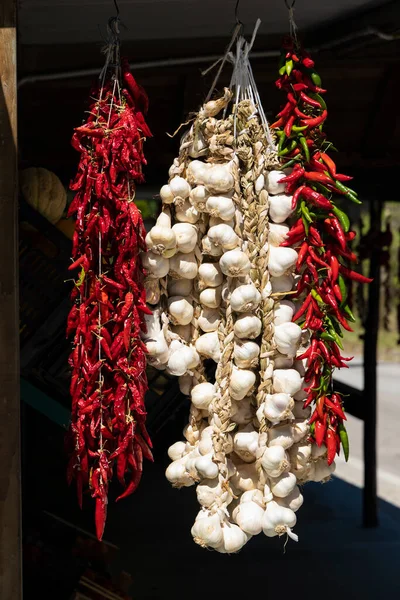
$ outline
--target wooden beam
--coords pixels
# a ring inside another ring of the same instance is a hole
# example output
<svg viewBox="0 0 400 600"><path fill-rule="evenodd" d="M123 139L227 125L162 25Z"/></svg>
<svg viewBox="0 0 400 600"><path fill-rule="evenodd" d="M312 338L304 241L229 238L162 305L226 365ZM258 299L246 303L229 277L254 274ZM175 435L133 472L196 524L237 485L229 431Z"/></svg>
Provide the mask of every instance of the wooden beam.
<svg viewBox="0 0 400 600"><path fill-rule="evenodd" d="M370 200L371 243L373 247L370 256L370 268L369 277L373 278L373 282L368 286L368 303L364 341L364 396L363 400L364 410L364 479L363 502L363 523L365 527L376 527L378 523L377 490L377 465L376 446L377 438L376 434L377 422L377 358L380 303L380 249L379 245L383 203L378 200Z"/></svg>
<svg viewBox="0 0 400 600"><path fill-rule="evenodd" d="M16 0L3 0L0 4L0 192L0 222L1 226L0 245L0 453L0 594L1 600L18 600L22 599L20 506L21 500L20 471L20 420L19 397L19 338L18 315L17 224L17 133L16 78Z"/></svg>

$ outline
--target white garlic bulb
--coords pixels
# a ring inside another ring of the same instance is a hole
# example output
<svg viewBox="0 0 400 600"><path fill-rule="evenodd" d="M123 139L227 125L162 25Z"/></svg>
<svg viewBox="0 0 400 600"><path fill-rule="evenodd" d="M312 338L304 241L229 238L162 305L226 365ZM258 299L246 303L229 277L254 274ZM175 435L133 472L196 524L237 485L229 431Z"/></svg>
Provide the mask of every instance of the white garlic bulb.
<svg viewBox="0 0 400 600"><path fill-rule="evenodd" d="M211 480L217 478L219 473L219 469L217 464L212 460L212 454L210 454L205 456L201 456L195 459L195 468L197 472L201 478Z"/></svg>
<svg viewBox="0 0 400 600"><path fill-rule="evenodd" d="M224 253L219 262L222 272L226 275L230 277L242 277L248 274L250 270L251 266L248 256L245 253L238 249L233 249L235 250L230 250Z"/></svg>
<svg viewBox="0 0 400 600"><path fill-rule="evenodd" d="M145 284L146 298L146 302L151 305L155 305L159 303L161 293L160 286L158 279L146 279Z"/></svg>
<svg viewBox="0 0 400 600"><path fill-rule="evenodd" d="M313 460L317 460L317 459L325 456L327 452L327 448L325 444L320 445L322 446L318 446L314 443L311 447L311 456Z"/></svg>
<svg viewBox="0 0 400 600"><path fill-rule="evenodd" d="M219 338L217 332L211 332L202 335L196 340L195 345L197 351L202 357L209 358L217 362L220 360L221 354Z"/></svg>
<svg viewBox="0 0 400 600"><path fill-rule="evenodd" d="M206 308L202 308L200 315L198 318L198 324L201 330L206 333L212 332L217 330L219 326L220 322L220 314L219 310L205 307Z"/></svg>
<svg viewBox="0 0 400 600"><path fill-rule="evenodd" d="M294 279L292 275L283 275L279 277L272 277L270 278L272 293L276 294L277 293L283 293L288 292L292 290L294 285Z"/></svg>
<svg viewBox="0 0 400 600"><path fill-rule="evenodd" d="M322 458L315 463L315 467L314 471L310 480L316 482L324 482L329 481L331 475L335 472L336 466L335 462L328 466L326 459Z"/></svg>
<svg viewBox="0 0 400 600"><path fill-rule="evenodd" d="M305 438L309 433L310 426L307 420L306 420L299 419L294 421L293 428L293 435L294 441L295 443L299 442Z"/></svg>
<svg viewBox="0 0 400 600"><path fill-rule="evenodd" d="M273 501L272 501L267 504L262 523L263 531L267 537L273 537L287 534L297 542L297 536L290 531L295 525L297 520L294 512L288 508L284 507Z"/></svg>
<svg viewBox="0 0 400 600"><path fill-rule="evenodd" d="M216 548L223 543L223 534L219 515L216 513L213 514L208 511L201 510L197 517L195 522L191 530L191 533L194 539L195 543L203 547L207 547Z"/></svg>
<svg viewBox="0 0 400 600"><path fill-rule="evenodd" d="M265 185L266 183L266 188L269 194L273 195L280 194L284 193L286 188L286 182L280 183L280 180L286 176L284 171L273 170L267 173Z"/></svg>
<svg viewBox="0 0 400 600"><path fill-rule="evenodd" d="M164 333L161 331L152 338L145 341L147 352L147 359L149 363L153 366L157 368L167 363L169 355L169 350L168 345L165 339Z"/></svg>
<svg viewBox="0 0 400 600"><path fill-rule="evenodd" d="M199 185L192 189L190 195L190 199L193 206L200 212L206 212L206 202L209 196L209 193L203 185Z"/></svg>
<svg viewBox="0 0 400 600"><path fill-rule="evenodd" d="M174 195L171 190L169 185L163 185L160 191L160 196L163 203L164 204L169 204L173 203L174 199Z"/></svg>
<svg viewBox="0 0 400 600"><path fill-rule="evenodd" d="M290 300L283 300L275 305L274 310L274 326L280 325L284 323L291 322L294 315L296 311L295 306Z"/></svg>
<svg viewBox="0 0 400 600"><path fill-rule="evenodd" d="M254 462L250 463L244 463L236 466L236 473L232 476L231 481L236 490L243 492L249 491L257 488L258 484L258 472Z"/></svg>
<svg viewBox="0 0 400 600"><path fill-rule="evenodd" d="M297 482L296 476L290 472L283 472L279 477L275 478L271 478L271 491L275 497L285 498L287 496L293 491L296 486Z"/></svg>
<svg viewBox="0 0 400 600"><path fill-rule="evenodd" d="M272 427L268 431L268 446L281 446L285 449L289 449L294 443L293 433L293 429L290 424L285 424Z"/></svg>
<svg viewBox="0 0 400 600"><path fill-rule="evenodd" d="M241 529L241 530L250 535L258 535L262 530L262 521L264 513L264 509L257 503L252 501L247 501L238 505L233 514L233 518Z"/></svg>
<svg viewBox="0 0 400 600"><path fill-rule="evenodd" d="M254 385L256 380L256 376L254 372L250 370L242 369L238 369L237 367L233 367L229 383L229 388L232 399L236 401L241 400L247 396L250 392Z"/></svg>
<svg viewBox="0 0 400 600"><path fill-rule="evenodd" d="M254 342L247 340L239 341L241 340L236 340L234 344L234 358L235 364L238 368L243 369L253 368L257 366L260 349L259 345Z"/></svg>
<svg viewBox="0 0 400 600"><path fill-rule="evenodd" d="M261 460L261 464L268 476L275 478L280 476L284 472L288 470L290 466L285 449L281 446L272 446L266 448L263 455Z"/></svg>
<svg viewBox="0 0 400 600"><path fill-rule="evenodd" d="M310 443L305 442L296 444L290 449L290 453L294 460L298 463L303 466L307 465L311 458L312 447Z"/></svg>
<svg viewBox="0 0 400 600"><path fill-rule="evenodd" d="M223 552L221 553L232 554L238 552L247 542L251 538L238 526L225 521L222 528L223 534L223 544L220 546L215 548L217 552Z"/></svg>
<svg viewBox="0 0 400 600"><path fill-rule="evenodd" d="M271 196L269 200L270 200L269 211L271 220L275 223L280 224L287 220L293 211L292 206L292 197L284 194L280 194L275 196Z"/></svg>
<svg viewBox="0 0 400 600"><path fill-rule="evenodd" d="M227 489L223 479L220 476L219 478L209 479L205 479L197 486L196 491L198 501L204 508L211 508L213 505L220 506L229 504L232 499L232 493Z"/></svg>
<svg viewBox="0 0 400 600"><path fill-rule="evenodd" d="M217 164L210 167L203 176L205 186L206 186L209 191L215 194L221 194L228 192L233 189L234 185L234 181L232 173L229 164Z"/></svg>
<svg viewBox="0 0 400 600"><path fill-rule="evenodd" d="M240 500L240 504L243 504L249 502L253 502L257 503L260 507L264 508L265 505L262 491L258 489L254 489L245 492L241 495Z"/></svg>
<svg viewBox="0 0 400 600"><path fill-rule="evenodd" d="M200 214L194 206L190 202L187 198L183 203L181 203L176 207L175 216L177 221L181 222L194 224L198 222L200 217Z"/></svg>
<svg viewBox="0 0 400 600"><path fill-rule="evenodd" d="M165 475L168 481L176 487L191 487L194 483L193 479L190 477L186 470L186 464L188 456L184 455L183 457L179 459L174 461L170 464L166 470Z"/></svg>
<svg viewBox="0 0 400 600"><path fill-rule="evenodd" d="M211 165L198 160L195 160L190 162L187 168L187 173L186 173L189 183L197 185L203 185L208 172L211 167Z"/></svg>
<svg viewBox="0 0 400 600"><path fill-rule="evenodd" d="M186 298L181 296L171 296L168 300L168 312L171 319L173 323L183 325L188 325L192 321L193 317L194 310L192 305L190 301Z"/></svg>
<svg viewBox="0 0 400 600"><path fill-rule="evenodd" d="M165 258L159 254L155 254L151 252L142 253L141 255L142 263L143 267L149 278L155 278L160 279L164 277L168 274L170 266L169 259Z"/></svg>
<svg viewBox="0 0 400 600"><path fill-rule="evenodd" d="M276 502L281 506L288 508L294 512L297 512L301 508L304 499L302 495L298 486L296 486L290 494L284 498L276 498Z"/></svg>
<svg viewBox="0 0 400 600"><path fill-rule="evenodd" d="M269 251L268 268L271 276L278 277L283 275L292 267L296 264L298 256L297 252L293 248L285 247L280 247L270 246Z"/></svg>
<svg viewBox="0 0 400 600"><path fill-rule="evenodd" d="M191 189L189 183L183 178L179 176L174 176L169 183L169 187L175 198L180 198L184 200L189 197Z"/></svg>
<svg viewBox="0 0 400 600"><path fill-rule="evenodd" d="M292 367L293 365L294 360L293 359L279 353L275 353L277 354L274 357L274 368L277 369L288 369Z"/></svg>
<svg viewBox="0 0 400 600"><path fill-rule="evenodd" d="M256 338L260 335L262 326L261 320L253 314L247 313L242 313L237 319L234 325L234 332L237 337L241 339L249 339L251 340Z"/></svg>
<svg viewBox="0 0 400 600"><path fill-rule="evenodd" d="M240 401L232 401L232 412L231 421L239 425L246 425L252 422L254 415L254 410L251 404L251 400L244 399Z"/></svg>
<svg viewBox="0 0 400 600"><path fill-rule="evenodd" d="M255 310L258 306L261 300L261 295L257 289L254 284L247 284L245 285L240 285L232 292L230 300L231 308L236 312L250 312Z"/></svg>
<svg viewBox="0 0 400 600"><path fill-rule="evenodd" d="M302 383L303 381L298 372L294 369L275 369L273 375L273 386L274 392L279 393L283 393L288 394L292 396L301 389Z"/></svg>
<svg viewBox="0 0 400 600"><path fill-rule="evenodd" d="M193 376L189 374L184 374L178 378L179 388L181 393L186 396L190 395L191 390L193 386Z"/></svg>
<svg viewBox="0 0 400 600"><path fill-rule="evenodd" d="M268 243L273 246L278 246L286 240L289 231L289 227L284 223L280 224L271 223L269 224L268 239Z"/></svg>
<svg viewBox="0 0 400 600"><path fill-rule="evenodd" d="M265 398L264 409L264 414L266 418L272 422L277 422L288 419L293 418L291 411L294 405L294 401L290 395L286 393L276 393L271 395L267 394Z"/></svg>
<svg viewBox="0 0 400 600"><path fill-rule="evenodd" d="M191 393L191 400L194 406L199 409L203 410L208 409L209 405L213 400L216 394L215 386L211 383L207 382L203 382L193 387Z"/></svg>
<svg viewBox="0 0 400 600"><path fill-rule="evenodd" d="M257 431L240 431L235 434L233 439L234 443L234 449L236 453L240 458L246 462L250 463L254 461L257 452L259 435Z"/></svg>
<svg viewBox="0 0 400 600"><path fill-rule="evenodd" d="M182 278L187 279L193 279L196 277L198 270L198 266L196 258L193 252L185 254L179 252L173 256L170 260L170 274L174 277Z"/></svg>
<svg viewBox="0 0 400 600"><path fill-rule="evenodd" d="M178 251L185 254L190 253L194 250L197 244L197 228L193 225L189 223L176 223L172 228L176 241L176 246Z"/></svg>
<svg viewBox="0 0 400 600"><path fill-rule="evenodd" d="M221 285L223 281L223 275L220 268L219 263L215 263L203 262L199 267L198 274L200 279L202 283L205 287L217 287Z"/></svg>
<svg viewBox="0 0 400 600"><path fill-rule="evenodd" d="M217 247L221 247L224 251L231 250L239 245L239 238L235 232L234 232L233 228L226 224L221 224L210 227L207 234L212 244Z"/></svg>
<svg viewBox="0 0 400 600"><path fill-rule="evenodd" d="M294 357L296 354L298 345L300 341L302 333L302 329L296 324L291 322L289 323L284 323L275 327L274 335L276 346L279 352L290 357ZM171 261L175 258L174 256Z"/></svg>
<svg viewBox="0 0 400 600"><path fill-rule="evenodd" d="M147 235L145 240L148 249L157 254L165 256L168 258L173 255L176 245L176 239L175 234L171 228L169 227L156 224ZM165 213L161 213L161 216Z"/></svg>
<svg viewBox="0 0 400 600"><path fill-rule="evenodd" d="M168 455L171 460L174 461L179 459L183 457L186 452L186 446L185 442L179 441L169 447L168 451Z"/></svg>
<svg viewBox="0 0 400 600"><path fill-rule="evenodd" d="M202 306L209 308L214 309L219 307L221 303L221 286L213 288L207 288L202 291L199 296L199 300Z"/></svg>
<svg viewBox="0 0 400 600"><path fill-rule="evenodd" d="M187 346L179 342L174 346L175 342L172 342L170 348L170 354L168 360L168 370L171 375L179 376L184 375L187 371L196 367L200 361L198 354L193 346Z"/></svg>
<svg viewBox="0 0 400 600"><path fill-rule="evenodd" d="M235 206L233 201L230 197L226 196L210 196L206 202L206 209L211 217L217 217L227 222L231 220L235 215Z"/></svg>
<svg viewBox="0 0 400 600"><path fill-rule="evenodd" d="M168 278L168 285L167 287L169 296L182 296L187 297L191 295L193 287L193 281L188 279L176 279Z"/></svg>

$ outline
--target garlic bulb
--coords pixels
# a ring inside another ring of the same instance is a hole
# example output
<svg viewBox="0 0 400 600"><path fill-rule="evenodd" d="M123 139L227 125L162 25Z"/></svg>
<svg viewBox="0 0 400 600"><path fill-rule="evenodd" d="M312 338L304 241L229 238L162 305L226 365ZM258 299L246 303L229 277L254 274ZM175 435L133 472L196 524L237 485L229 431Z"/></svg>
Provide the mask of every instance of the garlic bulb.
<svg viewBox="0 0 400 600"><path fill-rule="evenodd" d="M201 510L198 515L194 524L191 530L191 533L194 539L195 543L203 547L207 547L216 548L223 543L223 534L219 515L216 513L213 514L208 511Z"/></svg>
<svg viewBox="0 0 400 600"><path fill-rule="evenodd" d="M190 253L194 250L197 244L197 228L193 225L189 223L176 223L171 230L174 234L176 241L177 250L180 252L185 254Z"/></svg>
<svg viewBox="0 0 400 600"><path fill-rule="evenodd" d="M311 455L313 460L316 460L326 455L327 451L327 448L325 444L323 444L320 446L313 444L311 447Z"/></svg>
<svg viewBox="0 0 400 600"><path fill-rule="evenodd" d="M275 478L280 476L283 472L288 470L290 466L287 457L285 450L282 446L272 446L266 448L263 455L261 460L261 464L266 473L271 477Z"/></svg>
<svg viewBox="0 0 400 600"><path fill-rule="evenodd" d="M179 252L170 259L170 274L174 277L182 278L187 279L194 279L196 276L198 271L198 267L196 258L193 252L185 254Z"/></svg>
<svg viewBox="0 0 400 600"><path fill-rule="evenodd" d="M206 287L217 287L221 285L223 281L223 275L221 271L220 267L218 263L214 263L204 262L199 267L199 272L198 270L199 277L202 283Z"/></svg>
<svg viewBox="0 0 400 600"><path fill-rule="evenodd" d="M205 235L202 239L201 243L202 247L202 253L211 256L215 257L219 257L223 254L223 250L221 246L215 246L211 241L207 235Z"/></svg>
<svg viewBox="0 0 400 600"><path fill-rule="evenodd" d="M233 219L233 218L227 221L225 221L222 219L218 217L210 217L209 220L209 227L210 227L221 224L226 224L233 228L235 227L235 219Z"/></svg>
<svg viewBox="0 0 400 600"><path fill-rule="evenodd" d="M243 369L253 368L257 366L260 349L259 345L254 342L247 340L240 341L238 339L234 344L234 357L235 363L238 368Z"/></svg>
<svg viewBox="0 0 400 600"><path fill-rule="evenodd" d="M280 183L278 182L287 175L282 171L274 170L267 173L266 182L266 188L269 194L275 195L284 193L286 188L286 182Z"/></svg>
<svg viewBox="0 0 400 600"><path fill-rule="evenodd" d="M200 315L198 318L198 324L201 330L206 333L212 332L217 330L219 326L220 322L220 314L218 310L205 307L201 311Z"/></svg>
<svg viewBox="0 0 400 600"><path fill-rule="evenodd" d="M273 537L287 534L297 542L297 536L291 532L291 528L295 526L297 520L294 512L288 508L281 506L273 500L267 504L262 523L263 532L268 537Z"/></svg>
<svg viewBox="0 0 400 600"><path fill-rule="evenodd" d="M216 247L220 246L224 251L229 250L236 248L239 244L239 238L232 228L228 225L224 224L220 224L209 228L207 235L211 242Z"/></svg>
<svg viewBox="0 0 400 600"><path fill-rule="evenodd" d="M276 294L277 293L283 293L288 292L292 290L294 285L294 279L292 275L283 275L279 277L271 277L270 280L272 289L272 293Z"/></svg>
<svg viewBox="0 0 400 600"><path fill-rule="evenodd" d="M168 451L168 455L171 460L174 461L179 459L183 457L183 456L186 452L186 446L185 442L179 441L169 447Z"/></svg>
<svg viewBox="0 0 400 600"><path fill-rule="evenodd" d="M188 279L175 279L169 278L167 287L169 296L181 296L185 297L189 296L192 292L193 286L193 281Z"/></svg>
<svg viewBox="0 0 400 600"><path fill-rule="evenodd" d="M234 449L236 453L240 458L246 462L253 462L255 458L257 452L258 446L258 440L259 436L258 432L254 431L239 431L234 436Z"/></svg>
<svg viewBox="0 0 400 600"><path fill-rule="evenodd" d="M158 279L148 279L145 281L146 301L148 304L155 305L159 303L160 297L160 285Z"/></svg>
<svg viewBox="0 0 400 600"><path fill-rule="evenodd" d="M298 486L296 486L290 494L284 498L276 498L276 502L281 506L288 508L294 512L300 509L303 503L304 499L302 495Z"/></svg>
<svg viewBox="0 0 400 600"><path fill-rule="evenodd" d="M169 482L173 484L176 487L191 487L194 483L193 479L190 477L186 471L187 456L183 456L182 458L174 461L170 464L166 470L165 475Z"/></svg>
<svg viewBox="0 0 400 600"><path fill-rule="evenodd" d="M309 406L305 408L304 407L303 401L295 401L294 407L292 411L293 415L295 419L309 419L311 415L311 411L312 411L311 407Z"/></svg>
<svg viewBox="0 0 400 600"><path fill-rule="evenodd" d="M183 344L178 341L174 347L175 342L172 342L170 348L170 353L168 361L168 370L171 375L179 376L184 375L187 371L196 367L200 360L195 348Z"/></svg>
<svg viewBox="0 0 400 600"><path fill-rule="evenodd" d="M156 254L160 254L165 256L168 258L175 253L170 251L176 248L176 239L175 234L171 228L165 226L155 225L147 235L145 240L146 242L147 248ZM161 216L165 213L161 213Z"/></svg>
<svg viewBox="0 0 400 600"><path fill-rule="evenodd" d="M245 492L242 494L240 500L240 504L243 504L249 502L253 502L257 503L260 507L264 508L265 502L264 504L263 494L261 490L257 489L253 489Z"/></svg>
<svg viewBox="0 0 400 600"><path fill-rule="evenodd" d="M268 447L277 446L281 446L285 449L289 449L294 443L293 432L291 425L287 424L283 425L275 426L268 430Z"/></svg>
<svg viewBox="0 0 400 600"><path fill-rule="evenodd" d="M222 272L226 275L230 277L242 277L248 274L250 270L251 265L248 257L245 253L238 249L234 249L224 253L219 262Z"/></svg>
<svg viewBox="0 0 400 600"><path fill-rule="evenodd" d="M254 284L248 284L246 285L240 285L232 292L230 300L231 308L236 312L250 312L255 310L259 304L261 300L261 295L257 289Z"/></svg>
<svg viewBox="0 0 400 600"><path fill-rule="evenodd" d="M277 369L288 369L292 367L294 362L292 358L287 357L287 356L277 353L274 357L274 368Z"/></svg>
<svg viewBox="0 0 400 600"><path fill-rule="evenodd" d="M254 372L249 370L240 369L233 367L229 383L229 388L232 399L237 400L241 400L250 393L254 385L256 380L256 376Z"/></svg>
<svg viewBox="0 0 400 600"><path fill-rule="evenodd" d="M220 478L208 479L203 480L197 487L196 492L198 501L204 508L211 508L213 505L220 506L229 504L232 499L232 495L230 491L225 488L224 481L220 476Z"/></svg>
<svg viewBox="0 0 400 600"><path fill-rule="evenodd" d="M284 223L280 224L270 223L269 226L268 239L268 243L273 246L280 246L280 244L286 240L289 231L289 227Z"/></svg>
<svg viewBox="0 0 400 600"><path fill-rule="evenodd" d="M280 325L284 323L291 322L296 310L294 304L289 300L281 300L274 308L274 326Z"/></svg>
<svg viewBox="0 0 400 600"><path fill-rule="evenodd" d="M191 325L189 324L184 325L178 324L179 325L174 325L170 327L171 332L177 335L179 341L183 341L188 343L188 345L191 341L192 337L192 332Z"/></svg>
<svg viewBox="0 0 400 600"><path fill-rule="evenodd" d="M195 160L189 163L186 174L188 179L189 183L199 185L204 184L204 181L211 166L209 163L205 163L201 161Z"/></svg>
<svg viewBox="0 0 400 600"><path fill-rule="evenodd" d="M226 196L210 196L206 202L206 209L211 217L217 217L225 221L230 221L235 215L235 206L233 201L230 197Z"/></svg>
<svg viewBox="0 0 400 600"><path fill-rule="evenodd" d="M201 356L212 359L217 363L220 359L221 354L219 338L217 332L212 332L201 335L196 341L195 346L197 351Z"/></svg>
<svg viewBox="0 0 400 600"><path fill-rule="evenodd" d="M297 481L296 477L293 473L289 472L283 472L279 477L275 478L271 478L271 490L274 496L277 497L284 498L290 494L294 489L296 485Z"/></svg>
<svg viewBox="0 0 400 600"><path fill-rule="evenodd" d="M175 198L180 198L184 200L189 197L191 189L189 183L183 178L179 176L174 176L169 183L169 187L171 191Z"/></svg>
<svg viewBox="0 0 400 600"><path fill-rule="evenodd" d="M232 404L232 413L231 420L235 423L239 425L245 425L249 424L253 420L254 414L254 410L251 404L250 400L245 399L237 402L233 401Z"/></svg>
<svg viewBox="0 0 400 600"><path fill-rule="evenodd" d="M269 251L268 268L271 276L279 277L285 274L289 269L295 265L297 260L298 256L297 252L292 248L286 247L280 247L270 246Z"/></svg>
<svg viewBox="0 0 400 600"><path fill-rule="evenodd" d="M221 303L221 286L213 288L207 288L202 291L199 296L199 300L202 306L209 308L214 309L219 307Z"/></svg>
<svg viewBox="0 0 400 600"><path fill-rule="evenodd" d="M231 524L227 522L224 522L222 530L223 532L223 544L215 549L219 552L230 554L238 552L247 542L250 538L241 528L236 525Z"/></svg>
<svg viewBox="0 0 400 600"><path fill-rule="evenodd" d="M299 442L305 438L308 435L309 431L309 424L307 420L297 419L299 420L296 420L293 426L293 435L294 441L295 443Z"/></svg>
<svg viewBox="0 0 400 600"><path fill-rule="evenodd" d="M184 395L188 396L190 393L193 386L193 376L189 374L181 375L178 379L180 392Z"/></svg>
<svg viewBox="0 0 400 600"><path fill-rule="evenodd" d="M288 394L292 396L301 388L302 384L302 379L299 374L295 369L276 369L273 374L273 384L274 392L279 393L283 393Z"/></svg>
<svg viewBox="0 0 400 600"><path fill-rule="evenodd" d="M173 323L184 325L188 325L192 321L194 312L193 307L191 303L187 298L180 296L171 296L168 300L168 311Z"/></svg>
<svg viewBox="0 0 400 600"><path fill-rule="evenodd" d="M287 220L293 211L292 206L292 197L284 194L279 194L281 195L271 196L269 200L270 201L269 210L270 217L273 222L278 224L282 223Z"/></svg>
<svg viewBox="0 0 400 600"><path fill-rule="evenodd" d="M244 492L251 490L256 489L258 484L258 473L254 462L252 463L244 463L236 466L236 473L232 476L231 481L236 490Z"/></svg>
<svg viewBox="0 0 400 600"><path fill-rule="evenodd" d="M279 352L290 357L294 357L296 355L297 349L298 344L301 338L302 332L301 328L295 323L284 323L275 327L274 335L276 346ZM175 257L170 260L173 261Z"/></svg>
<svg viewBox="0 0 400 600"><path fill-rule="evenodd" d="M174 195L171 190L169 185L163 185L160 191L160 196L163 204L169 204L173 203L174 199Z"/></svg>
<svg viewBox="0 0 400 600"><path fill-rule="evenodd" d="M294 405L294 401L290 395L286 393L276 393L271 395L267 393L264 406L264 414L266 418L272 422L277 422L288 419L293 418L291 411Z"/></svg>
<svg viewBox="0 0 400 600"><path fill-rule="evenodd" d="M155 278L160 279L164 277L168 274L170 266L169 259L165 258L159 254L155 254L151 252L142 253L141 255L142 263L143 267L149 278Z"/></svg>
<svg viewBox="0 0 400 600"><path fill-rule="evenodd" d="M260 335L262 326L261 320L257 317L249 313L244 313L239 316L234 325L234 332L237 337L241 339L255 339Z"/></svg>
<svg viewBox="0 0 400 600"><path fill-rule="evenodd" d="M163 331L161 331L155 335L154 338L145 340L147 352L147 358L150 364L156 367L156 363L166 364L168 360L169 350Z"/></svg>
<svg viewBox="0 0 400 600"><path fill-rule="evenodd" d="M209 193L203 185L199 185L192 189L190 195L190 199L193 206L200 212L206 212L206 202L209 197Z"/></svg>
<svg viewBox="0 0 400 600"><path fill-rule="evenodd" d="M250 535L258 535L262 530L262 521L264 513L264 509L258 504L252 501L248 501L238 505L234 512L234 518L241 530Z"/></svg>
<svg viewBox="0 0 400 600"><path fill-rule="evenodd" d="M208 408L210 404L213 400L216 394L215 385L208 382L203 382L193 387L191 394L191 400L193 405L197 408L203 410Z"/></svg>
<svg viewBox="0 0 400 600"><path fill-rule="evenodd" d="M334 462L330 465L328 465L325 458L318 460L315 464L315 469L310 480L316 482L324 482L328 481L333 473L335 472L336 466Z"/></svg>
<svg viewBox="0 0 400 600"><path fill-rule="evenodd" d="M190 202L187 198L183 203L179 204L176 208L175 215L176 219L181 222L194 224L198 222L200 217L200 213L196 209Z"/></svg>
<svg viewBox="0 0 400 600"><path fill-rule="evenodd" d="M210 453L209 455L203 456L196 458L195 463L195 468L201 478L212 480L218 477L219 471L218 465L212 460L212 454Z"/></svg>
<svg viewBox="0 0 400 600"><path fill-rule="evenodd" d="M290 451L291 455L297 463L304 466L309 462L311 458L312 448L311 443L300 443L296 444L292 447Z"/></svg>
<svg viewBox="0 0 400 600"><path fill-rule="evenodd" d="M198 447L200 455L205 455L210 454L213 450L213 446L212 437L206 436L204 434L205 429L202 433L202 434L201 438L198 444Z"/></svg>
<svg viewBox="0 0 400 600"><path fill-rule="evenodd" d="M233 189L234 185L234 181L233 176L231 172L229 164L217 164L210 167L203 176L205 185L210 192L217 194L221 194L228 192Z"/></svg>

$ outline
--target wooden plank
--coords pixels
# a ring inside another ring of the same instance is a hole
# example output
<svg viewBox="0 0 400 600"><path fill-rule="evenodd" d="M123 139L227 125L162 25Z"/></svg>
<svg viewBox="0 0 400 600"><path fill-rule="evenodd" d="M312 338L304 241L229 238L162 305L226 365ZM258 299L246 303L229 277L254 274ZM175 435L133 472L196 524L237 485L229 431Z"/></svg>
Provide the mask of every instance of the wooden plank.
<svg viewBox="0 0 400 600"><path fill-rule="evenodd" d="M20 501L21 501L20 478L20 432L19 387L18 290L17 251L17 118L16 95L16 0L3 0L0 4L0 165L0 221L1 225L0 246L0 439L0 594L1 600L18 600L22 599Z"/></svg>
<svg viewBox="0 0 400 600"><path fill-rule="evenodd" d="M363 523L365 527L376 527L378 523L377 488L377 459L376 450L377 436L376 432L377 422L377 355L380 305L380 251L379 242L381 226L383 203L378 200L370 200L370 218L372 239L371 243L375 243L371 253L369 277L373 278L373 282L368 286L368 303L364 342L364 463L363 517Z"/></svg>

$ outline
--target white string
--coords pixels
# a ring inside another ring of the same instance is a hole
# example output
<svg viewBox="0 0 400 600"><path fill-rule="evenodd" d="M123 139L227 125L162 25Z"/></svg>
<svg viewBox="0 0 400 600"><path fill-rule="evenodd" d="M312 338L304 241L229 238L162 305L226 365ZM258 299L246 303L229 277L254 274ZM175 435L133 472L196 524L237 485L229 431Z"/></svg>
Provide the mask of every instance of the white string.
<svg viewBox="0 0 400 600"><path fill-rule="evenodd" d="M213 65L203 72L203 76L206 73L217 64L221 62L220 66L215 77L208 94L206 98L205 103L209 101L213 93L219 78L221 74L226 61L227 61L232 47L242 27L241 23L237 23L233 33L232 37L225 53L222 58L217 60Z"/></svg>

